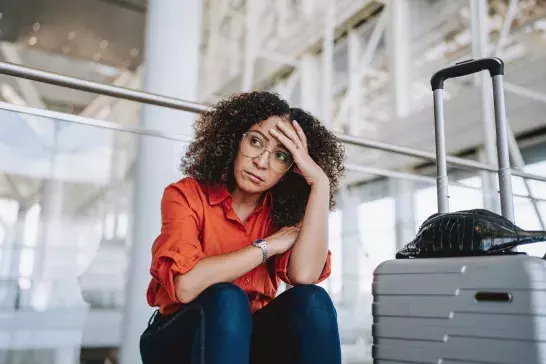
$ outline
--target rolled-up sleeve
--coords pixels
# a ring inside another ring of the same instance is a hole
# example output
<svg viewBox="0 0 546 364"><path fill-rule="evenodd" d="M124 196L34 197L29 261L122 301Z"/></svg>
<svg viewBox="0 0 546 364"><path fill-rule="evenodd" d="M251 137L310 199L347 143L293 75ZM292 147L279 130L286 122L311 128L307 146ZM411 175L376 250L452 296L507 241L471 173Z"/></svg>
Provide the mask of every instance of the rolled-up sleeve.
<svg viewBox="0 0 546 364"><path fill-rule="evenodd" d="M294 285L288 276L287 272L291 253L292 253L292 248L284 253L275 257L275 268L277 276L283 281L287 284ZM331 272L331 252L329 249L324 266L322 271L319 277L315 283L319 283L326 279L330 276Z"/></svg>
<svg viewBox="0 0 546 364"><path fill-rule="evenodd" d="M152 249L152 262L150 272L157 284L163 287L173 302L178 302L174 282L174 277L179 274L184 274L191 270L204 255L201 243L199 239L200 223L198 198L185 191L178 186L170 185L165 190L161 202L161 213L162 223L161 232L154 242ZM149 296L148 301L154 301L154 298ZM148 293L153 295L153 291Z"/></svg>

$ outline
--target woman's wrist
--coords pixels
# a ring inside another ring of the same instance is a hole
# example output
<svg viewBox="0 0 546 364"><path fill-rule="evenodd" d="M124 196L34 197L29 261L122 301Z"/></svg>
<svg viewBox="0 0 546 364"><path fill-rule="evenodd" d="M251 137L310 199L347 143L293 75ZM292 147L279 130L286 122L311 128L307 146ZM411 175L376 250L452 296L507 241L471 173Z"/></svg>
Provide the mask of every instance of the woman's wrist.
<svg viewBox="0 0 546 364"><path fill-rule="evenodd" d="M318 180L314 183L311 185L311 189L329 193L330 191L330 182L329 180L325 175L324 178Z"/></svg>
<svg viewBox="0 0 546 364"><path fill-rule="evenodd" d="M274 238L265 238L266 246L267 246L268 258L278 254L277 250L275 248L275 244L273 244L274 240Z"/></svg>

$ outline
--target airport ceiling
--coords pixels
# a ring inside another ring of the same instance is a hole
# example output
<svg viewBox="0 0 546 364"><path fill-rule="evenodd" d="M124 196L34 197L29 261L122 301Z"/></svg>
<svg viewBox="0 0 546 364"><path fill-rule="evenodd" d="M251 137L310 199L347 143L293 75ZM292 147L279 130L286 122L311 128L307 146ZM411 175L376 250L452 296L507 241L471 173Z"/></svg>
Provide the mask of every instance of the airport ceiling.
<svg viewBox="0 0 546 364"><path fill-rule="evenodd" d="M135 69L141 62L142 49L144 42L145 19L148 0L1 0L0 5L0 41L6 41L20 44L39 51L69 56L75 59L92 62L96 62L113 67Z"/></svg>

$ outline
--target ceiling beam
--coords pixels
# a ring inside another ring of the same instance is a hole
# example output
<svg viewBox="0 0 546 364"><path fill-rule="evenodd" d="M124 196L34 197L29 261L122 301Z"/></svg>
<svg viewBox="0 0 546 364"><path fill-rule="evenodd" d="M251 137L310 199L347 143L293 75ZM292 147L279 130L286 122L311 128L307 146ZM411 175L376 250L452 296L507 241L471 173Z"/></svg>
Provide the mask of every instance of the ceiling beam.
<svg viewBox="0 0 546 364"><path fill-rule="evenodd" d="M19 87L21 94L19 94L10 84L0 84L0 93L5 100L13 104L24 106L29 106L42 109L48 109L41 96L36 86L33 81L19 77L16 77L16 82ZM24 64L19 51L14 44L6 42L0 42L0 51L3 55L6 61L11 63L23 65ZM42 123L37 118L26 115L20 115L27 123L30 128L38 137L45 146L45 142L47 135Z"/></svg>
<svg viewBox="0 0 546 364"><path fill-rule="evenodd" d="M83 109L79 115L85 117L93 118L97 118L105 108L113 102L120 100L109 96L104 95L100 95L95 98ZM135 74L129 71L125 71L111 84L118 87L126 87L133 82L133 78L137 76L138 72Z"/></svg>
<svg viewBox="0 0 546 364"><path fill-rule="evenodd" d="M388 12L385 6L377 19L365 49L359 63L360 66L355 70L353 70L354 75L350 75L357 80L353 80L353 85L361 82L375 56L377 49L385 31L388 19ZM358 89L357 87L349 87L340 102L340 106L336 120L341 120L346 114L351 104L353 98ZM338 127L337 122L333 127Z"/></svg>
<svg viewBox="0 0 546 364"><path fill-rule="evenodd" d="M122 8L128 10L142 14L145 14L147 11L147 7L142 5L136 4L131 1L119 0L95 0Z"/></svg>
<svg viewBox="0 0 546 364"><path fill-rule="evenodd" d="M17 202L21 205L21 204L25 204L27 200L19 190L19 189L12 179L11 176L6 173L4 176L7 182L7 183L15 196Z"/></svg>

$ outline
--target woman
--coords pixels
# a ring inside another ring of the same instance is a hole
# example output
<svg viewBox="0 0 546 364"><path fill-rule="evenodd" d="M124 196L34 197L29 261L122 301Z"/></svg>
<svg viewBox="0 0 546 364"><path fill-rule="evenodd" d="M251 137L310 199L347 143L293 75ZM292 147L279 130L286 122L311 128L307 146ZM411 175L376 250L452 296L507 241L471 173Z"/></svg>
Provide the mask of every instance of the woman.
<svg viewBox="0 0 546 364"><path fill-rule="evenodd" d="M152 248L151 280L147 294L148 303L159 308L141 338L142 363L241 364L250 363L341 363L340 343L335 309L326 291L315 285L329 276L331 264L328 246L328 213L334 206L334 194L343 172L344 150L334 136L312 116L299 109L293 109L276 95L265 92L253 92L233 96L200 116L195 125L195 140L189 146L181 167L187 177L165 189L161 204L162 229ZM294 287L276 296L281 279Z"/></svg>

